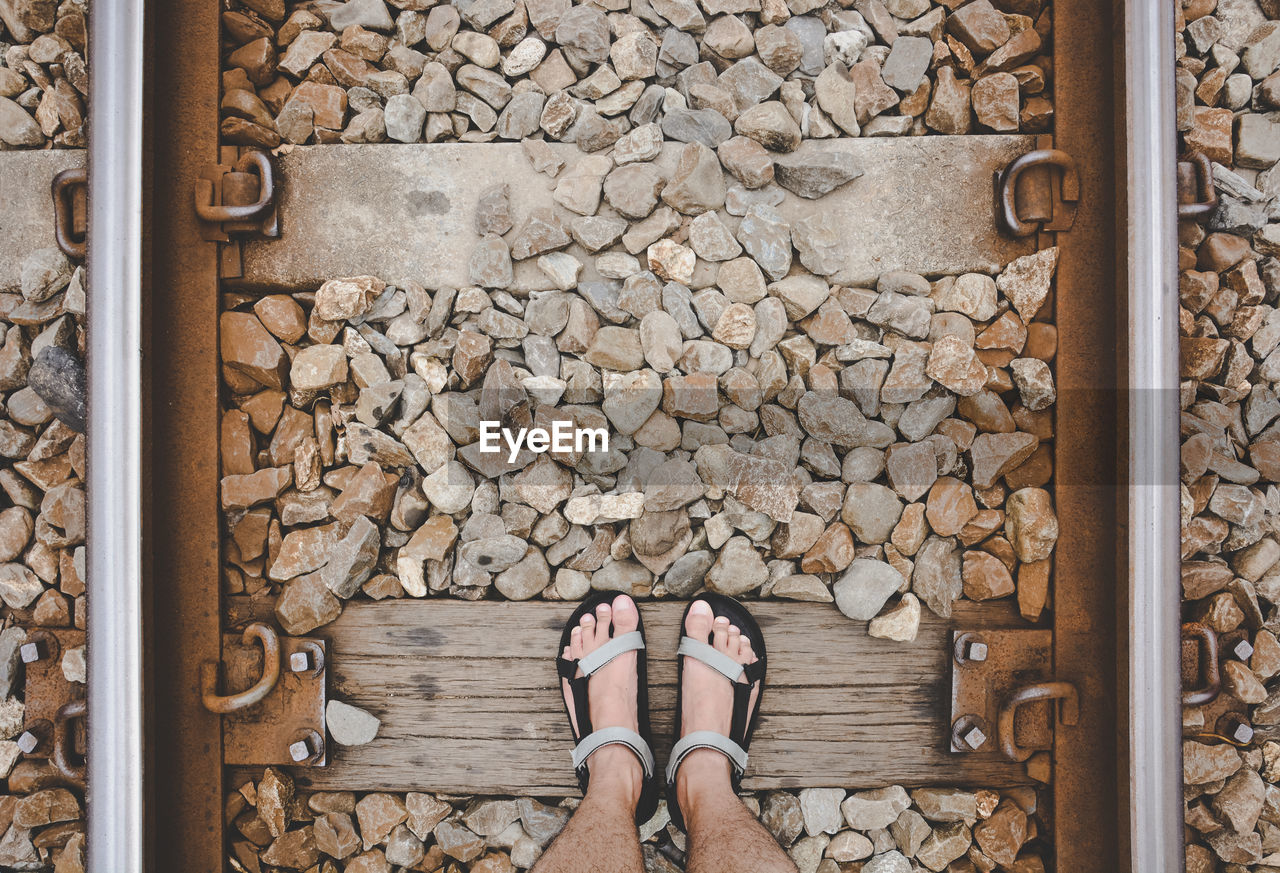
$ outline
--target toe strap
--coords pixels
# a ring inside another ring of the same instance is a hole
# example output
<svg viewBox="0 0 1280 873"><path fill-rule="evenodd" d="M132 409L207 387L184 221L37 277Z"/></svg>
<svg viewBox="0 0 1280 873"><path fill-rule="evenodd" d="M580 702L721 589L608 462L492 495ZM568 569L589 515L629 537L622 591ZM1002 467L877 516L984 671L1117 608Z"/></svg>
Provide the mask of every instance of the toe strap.
<svg viewBox="0 0 1280 873"><path fill-rule="evenodd" d="M723 675L731 681L735 682L746 673L744 666L731 657L717 650L711 645L688 636L682 636L676 656L688 656L700 661Z"/></svg>
<svg viewBox="0 0 1280 873"><path fill-rule="evenodd" d="M650 745L637 732L621 727L606 727L595 731L584 738L575 747L572 754L573 765L576 770L584 766L589 756L602 747L615 744L623 745L630 749L641 762L646 780L654 775L655 761Z"/></svg>
<svg viewBox="0 0 1280 873"><path fill-rule="evenodd" d="M745 772L749 754L737 743L725 736L713 731L694 731L677 742L671 752L666 772L666 780L669 784L674 782L677 771L684 758L691 752L698 749L714 749L728 758L739 776Z"/></svg>
<svg viewBox="0 0 1280 873"><path fill-rule="evenodd" d="M577 667L586 677L591 675L614 659L628 652L642 650L646 647L643 635L640 631L631 631L615 637L582 658L577 663Z"/></svg>

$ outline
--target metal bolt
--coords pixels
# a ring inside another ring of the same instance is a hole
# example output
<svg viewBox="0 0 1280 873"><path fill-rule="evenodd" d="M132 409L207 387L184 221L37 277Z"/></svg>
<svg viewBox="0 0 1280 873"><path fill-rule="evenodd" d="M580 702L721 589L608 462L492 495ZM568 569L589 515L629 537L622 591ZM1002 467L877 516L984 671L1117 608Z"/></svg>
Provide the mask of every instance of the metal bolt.
<svg viewBox="0 0 1280 873"><path fill-rule="evenodd" d="M44 647L40 641L30 641L22 645L19 650L21 659L24 664L30 664L40 660L44 655Z"/></svg>
<svg viewBox="0 0 1280 873"><path fill-rule="evenodd" d="M956 719L952 726L951 735L953 751L976 751L982 748L988 741L987 723L980 716L973 714L965 714Z"/></svg>
<svg viewBox="0 0 1280 873"><path fill-rule="evenodd" d="M20 751L25 754L31 754L40 745L40 740L35 734L30 731L24 731L18 738L16 742Z"/></svg>
<svg viewBox="0 0 1280 873"><path fill-rule="evenodd" d="M295 673L309 672L312 669L309 654L305 651L298 651L291 654L289 660L289 666L291 671Z"/></svg>
<svg viewBox="0 0 1280 873"><path fill-rule="evenodd" d="M1245 639L1241 639L1232 650L1238 659L1243 661L1248 659L1254 653L1254 647Z"/></svg>
<svg viewBox="0 0 1280 873"><path fill-rule="evenodd" d="M988 645L977 633L971 632L960 633L954 640L952 652L954 661L959 667L969 662L983 662L987 660L989 651Z"/></svg>
<svg viewBox="0 0 1280 873"><path fill-rule="evenodd" d="M314 753L309 737L305 737L289 745L289 753L292 760L296 763L300 763L312 757Z"/></svg>

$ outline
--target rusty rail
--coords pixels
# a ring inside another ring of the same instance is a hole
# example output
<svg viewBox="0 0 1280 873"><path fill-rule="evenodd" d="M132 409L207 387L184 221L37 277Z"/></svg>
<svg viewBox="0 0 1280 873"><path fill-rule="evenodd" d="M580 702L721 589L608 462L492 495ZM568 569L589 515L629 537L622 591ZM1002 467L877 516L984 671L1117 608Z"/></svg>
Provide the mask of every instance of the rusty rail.
<svg viewBox="0 0 1280 873"><path fill-rule="evenodd" d="M221 717L204 709L199 686L200 664L219 659L222 635L219 577L218 446L218 247L203 236L191 195L204 168L218 164L219 3L214 0L148 3L150 29L162 51L151 52L154 81L149 109L153 179L148 227L151 239L149 314L162 329L151 334L150 391L157 398L148 427L152 506L157 532L151 553L156 580L150 600L155 615L154 650L159 654L150 677L156 705L154 735L164 740L151 743L154 836L147 866L116 869L216 871L224 869L222 740Z"/></svg>

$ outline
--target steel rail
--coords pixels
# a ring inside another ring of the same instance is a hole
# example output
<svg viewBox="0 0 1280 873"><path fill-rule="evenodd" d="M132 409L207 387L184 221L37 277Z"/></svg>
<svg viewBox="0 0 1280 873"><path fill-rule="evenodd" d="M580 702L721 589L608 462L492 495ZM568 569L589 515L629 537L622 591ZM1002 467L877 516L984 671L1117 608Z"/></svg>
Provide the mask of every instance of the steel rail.
<svg viewBox="0 0 1280 873"><path fill-rule="evenodd" d="M142 362L144 0L117 0L96 8L90 18L90 45L94 59L90 105L88 286L87 339L88 374L87 567L89 614L87 640L89 713L87 814L88 818L87 856L89 873L115 873L145 870L144 754L145 744L143 585L144 571L143 425L144 421Z"/></svg>
<svg viewBox="0 0 1280 873"><path fill-rule="evenodd" d="M1127 797L1129 852L1132 873L1167 873L1184 870L1180 698L1179 402L1179 345L1177 311L1173 5L1159 0L1129 0L1124 7L1123 67L1125 234L1128 285L1127 316L1129 327L1127 365L1128 411L1128 571L1127 660L1128 690L1127 711L1128 780Z"/></svg>

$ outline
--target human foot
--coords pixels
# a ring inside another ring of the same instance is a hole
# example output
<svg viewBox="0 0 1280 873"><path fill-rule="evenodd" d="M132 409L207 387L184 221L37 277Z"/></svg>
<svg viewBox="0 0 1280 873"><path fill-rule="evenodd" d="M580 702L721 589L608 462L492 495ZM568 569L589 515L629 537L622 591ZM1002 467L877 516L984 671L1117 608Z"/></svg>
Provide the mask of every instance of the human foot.
<svg viewBox="0 0 1280 873"><path fill-rule="evenodd" d="M733 726L735 690L724 675L696 658L686 657L683 664L681 696L681 737L697 731L709 731L729 737ZM706 641L718 652L745 666L758 662L752 641L725 616L716 617L708 601L696 599L688 610L684 630L685 635L700 642ZM689 809L699 791L731 791L731 762L720 751L705 748L692 750L683 760L676 775L677 800L682 808ZM748 713L754 710L759 691L759 684L751 692ZM743 675L737 681L744 684L748 679Z"/></svg>
<svg viewBox="0 0 1280 873"><path fill-rule="evenodd" d="M588 705L591 731L611 727L620 727L632 731L639 731L637 652L629 651L618 656L591 674L589 681ZM633 599L621 594L610 603L601 603L594 612L583 615L578 626L572 629L569 643L562 652L563 659L577 661L589 655L616 637L639 628L639 614ZM645 773L641 763L629 748L617 744L604 746L592 753L588 760L592 788L618 791L633 806L639 801ZM583 736L585 732L579 729L573 697L568 680L562 680L562 687L575 736ZM578 669L577 678L585 675Z"/></svg>

